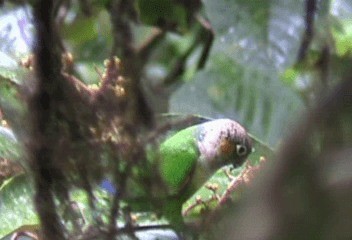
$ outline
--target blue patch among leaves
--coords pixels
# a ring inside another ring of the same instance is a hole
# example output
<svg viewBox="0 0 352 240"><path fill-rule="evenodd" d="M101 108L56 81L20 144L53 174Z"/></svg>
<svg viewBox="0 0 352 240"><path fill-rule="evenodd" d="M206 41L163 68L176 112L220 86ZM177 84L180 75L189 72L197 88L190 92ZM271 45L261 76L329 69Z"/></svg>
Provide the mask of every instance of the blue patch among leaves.
<svg viewBox="0 0 352 240"><path fill-rule="evenodd" d="M109 180L107 179L103 179L100 185L100 186L102 189L112 194L116 194L117 192L117 190L113 183Z"/></svg>

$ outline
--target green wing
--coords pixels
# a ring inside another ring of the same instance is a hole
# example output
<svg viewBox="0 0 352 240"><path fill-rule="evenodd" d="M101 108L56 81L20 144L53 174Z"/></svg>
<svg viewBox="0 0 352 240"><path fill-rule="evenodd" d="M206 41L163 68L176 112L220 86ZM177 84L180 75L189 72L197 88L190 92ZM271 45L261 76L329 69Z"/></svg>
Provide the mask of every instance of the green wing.
<svg viewBox="0 0 352 240"><path fill-rule="evenodd" d="M199 152L196 141L196 130L197 126L193 126L180 131L174 135L163 142L160 147L160 173L162 178L167 185L171 191L171 193L177 193L184 185L190 178L195 165L199 155Z"/></svg>

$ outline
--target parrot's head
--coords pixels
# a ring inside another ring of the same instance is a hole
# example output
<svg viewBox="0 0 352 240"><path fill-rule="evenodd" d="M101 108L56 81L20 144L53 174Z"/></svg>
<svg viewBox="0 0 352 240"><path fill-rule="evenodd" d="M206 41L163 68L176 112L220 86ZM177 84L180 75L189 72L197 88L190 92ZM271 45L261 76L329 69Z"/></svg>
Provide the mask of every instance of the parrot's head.
<svg viewBox="0 0 352 240"><path fill-rule="evenodd" d="M252 151L252 142L245 129L237 122L229 119L219 119L213 121L207 122L200 125L198 136L198 145L200 153L200 160L211 170L215 170L227 164L233 164L234 167L237 167L243 163Z"/></svg>

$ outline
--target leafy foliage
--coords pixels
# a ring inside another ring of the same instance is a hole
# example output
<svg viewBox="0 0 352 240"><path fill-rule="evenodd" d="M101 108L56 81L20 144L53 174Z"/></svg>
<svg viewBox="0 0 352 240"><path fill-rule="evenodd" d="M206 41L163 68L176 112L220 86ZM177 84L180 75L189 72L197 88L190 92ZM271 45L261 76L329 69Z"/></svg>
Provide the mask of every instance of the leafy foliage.
<svg viewBox="0 0 352 240"><path fill-rule="evenodd" d="M293 63L300 41L300 36L304 26L301 19L303 12L303 1L275 1L264 1L259 9L254 2L242 1L236 1L233 5L226 1L205 1L205 8L212 24L218 36L214 44L208 68L203 72L199 72L195 77L194 81L184 85L181 89L176 92L171 101L171 110L176 112L195 113L216 117L224 115L237 119L246 125L252 133L271 145L275 146L282 136L290 130L286 128L294 123L294 117L302 108L302 101L294 90L281 83L280 78L283 69ZM187 104L191 96L194 96L193 105ZM291 109L288 115L286 109Z"/></svg>
<svg viewBox="0 0 352 240"><path fill-rule="evenodd" d="M15 137L11 131L6 128L2 127L0 127L0 157L2 158L13 159L17 159L21 156L20 155L16 141Z"/></svg>
<svg viewBox="0 0 352 240"><path fill-rule="evenodd" d="M23 175L21 176L12 178L2 185L1 190L1 203L0 208L3 218L0 234L2 237L8 234L18 228L24 225L31 225L39 223L37 215L35 212L31 197L28 196L33 196L33 190L30 186L29 178Z"/></svg>
<svg viewBox="0 0 352 240"><path fill-rule="evenodd" d="M190 119L201 122L206 118L234 118L249 130L256 150L250 157L247 164L236 169L222 168L182 206L186 221L200 221L204 224L197 234L205 237L212 227L232 233L226 222L213 223L215 213L228 209L225 202L235 206L234 219L248 220L246 216L257 216L258 223L266 217L279 216L286 211L293 219L302 213L292 216L287 208L271 216L269 211L261 214L237 211L237 205L247 209L243 199L260 171L267 165L277 171L266 174L280 179L278 190L272 196L281 191L293 209L305 209L317 224L313 227L308 221L301 233L314 238L318 235L315 227L326 219L318 209L306 207L315 199L319 200L318 206L328 206L313 192L314 180L328 194L330 181L337 184L341 169L330 165L318 167L316 162L344 146L350 146L350 119L348 113L339 118L340 111L331 112L332 124L327 120L313 124L317 129L309 138L302 140L311 151L296 157L297 166L289 165L294 169L281 179L280 170L292 168L275 167L286 160L273 162L280 145L286 146L285 137L295 130L306 112L315 114L312 107L319 98L326 96L350 73L352 46L352 3L348 0L322 1L306 0L220 1L146 0L124 1L62 1L53 12L57 35L53 44L60 51L69 51L72 55L64 55L62 66L49 70L58 73L51 79L66 83L61 100L50 102L56 110L47 116L49 123L39 127L48 130L43 138L51 140L54 164L63 174L53 176L46 193L51 193L55 209L51 210L63 221L69 232L85 239L96 235L86 230L104 224L105 228L98 233L113 236L115 225L128 236L147 238L153 236L147 231L137 231L132 227L162 225L168 222L157 217L158 207L152 206L153 213L139 212L130 214L128 207L133 202L120 196L128 192L147 192L157 188L144 179L146 170L154 174L144 156L145 150L156 146L169 130L177 130L193 124ZM32 149L41 144L42 138L33 138L33 114L30 99L40 78L37 63L29 56L33 35L33 11L40 5L28 1L23 8L7 1L0 9L0 41L0 118L5 126L0 126L0 158L16 162L33 168L24 175L14 176L0 187L0 211L1 215L0 238L26 225L37 226L42 213L32 204L40 172L35 164L28 159ZM64 214L67 201L65 194L84 209L83 213ZM264 195L262 209L267 210L265 190L251 189L248 206ZM124 66L112 72L106 59L117 54ZM100 181L105 178L111 179L112 195L101 189ZM170 118L154 118L153 113L169 113ZM344 96L343 109L351 103L351 96ZM244 232L240 225L236 237L247 236ZM144 207L149 205L149 197L138 203ZM174 231L168 231L166 238L176 238ZM271 191L269 177L262 183ZM308 193L306 198L300 198L303 187ZM328 182L319 183L321 176L325 176ZM325 173L325 169L331 169L331 175ZM332 194L331 199L340 200ZM342 159L333 155L331 159Z"/></svg>

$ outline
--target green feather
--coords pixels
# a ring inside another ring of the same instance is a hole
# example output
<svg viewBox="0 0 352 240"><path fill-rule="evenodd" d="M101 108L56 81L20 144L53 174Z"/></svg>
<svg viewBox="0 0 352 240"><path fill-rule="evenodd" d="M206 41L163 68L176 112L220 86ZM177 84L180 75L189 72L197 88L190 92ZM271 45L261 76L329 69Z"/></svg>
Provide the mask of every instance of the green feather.
<svg viewBox="0 0 352 240"><path fill-rule="evenodd" d="M180 131L162 143L160 147L160 172L162 179L166 184L170 191L170 193L177 193L184 185L191 176L199 156L199 152L196 141L196 130L197 126L193 126Z"/></svg>

